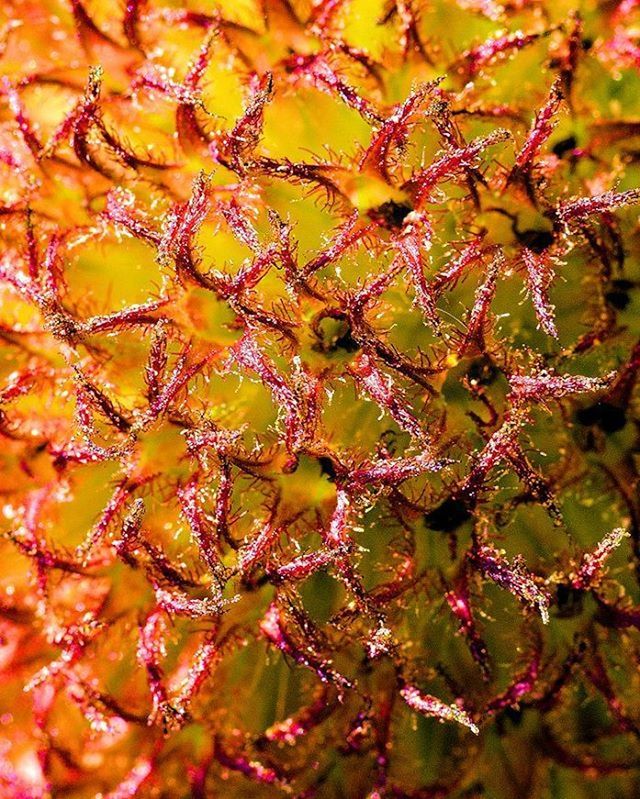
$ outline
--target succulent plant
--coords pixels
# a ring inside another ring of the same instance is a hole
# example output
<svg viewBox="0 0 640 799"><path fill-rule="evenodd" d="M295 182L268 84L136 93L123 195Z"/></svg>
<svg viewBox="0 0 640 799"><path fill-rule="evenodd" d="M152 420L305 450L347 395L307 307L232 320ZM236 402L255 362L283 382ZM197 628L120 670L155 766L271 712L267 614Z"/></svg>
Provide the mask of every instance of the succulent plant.
<svg viewBox="0 0 640 799"><path fill-rule="evenodd" d="M561 0L181 0L15 0L0 9L0 407L2 519L0 582L0 796L10 799L167 797L425 798L636 797L640 778L640 513L636 382L640 361L637 289L640 279L640 3Z"/></svg>

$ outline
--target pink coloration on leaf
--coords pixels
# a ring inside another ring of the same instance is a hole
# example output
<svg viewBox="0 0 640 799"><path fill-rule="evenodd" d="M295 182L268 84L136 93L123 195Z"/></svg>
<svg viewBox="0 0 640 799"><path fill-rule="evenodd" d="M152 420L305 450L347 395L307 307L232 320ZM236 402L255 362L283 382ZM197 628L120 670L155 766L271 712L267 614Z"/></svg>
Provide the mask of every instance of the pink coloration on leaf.
<svg viewBox="0 0 640 799"><path fill-rule="evenodd" d="M539 369L528 375L516 374L510 376L509 381L513 401L517 403L524 402L544 402L551 399L557 400L571 395L604 391L612 382L617 373L613 372L602 378L595 378L578 375L559 375L549 369Z"/></svg>
<svg viewBox="0 0 640 799"><path fill-rule="evenodd" d="M428 444L428 435L422 428L410 409L401 389L396 386L390 376L386 375L377 368L371 356L363 353L354 360L349 368L351 374L357 383L373 400L382 410L387 412L392 417L399 427L407 432L418 442Z"/></svg>
<svg viewBox="0 0 640 799"><path fill-rule="evenodd" d="M438 472L451 461L446 459L440 460L433 457L429 451L425 450L417 455L403 458L391 459L381 459L377 461L366 461L359 464L356 468L349 472L348 481L349 490L356 492L364 491L369 487L392 487L398 485L402 482L428 472Z"/></svg>
<svg viewBox="0 0 640 799"><path fill-rule="evenodd" d="M433 276L430 281L429 286L431 292L436 299L445 289L454 287L460 279L464 277L469 268L477 263L481 263L487 248L483 247L480 241L473 241L466 245L460 254L453 258L446 268L440 271Z"/></svg>
<svg viewBox="0 0 640 799"><path fill-rule="evenodd" d="M611 211L629 205L640 203L640 189L631 189L621 192L610 191L590 197L574 198L559 202L557 211L559 220L567 226L581 222L591 216Z"/></svg>
<svg viewBox="0 0 640 799"><path fill-rule="evenodd" d="M172 694L172 702L180 716L187 717L190 706L205 683L211 676L223 656L223 645L217 641L217 628L206 635L189 664L185 677L176 687Z"/></svg>
<svg viewBox="0 0 640 799"><path fill-rule="evenodd" d="M416 123L415 117L425 102L435 89L439 82L420 84L402 103L395 107L390 115L372 137L370 144L360 159L359 166L361 171L371 168L379 173L387 182L391 182L390 172L395 160L396 153L402 154L406 146L410 131Z"/></svg>
<svg viewBox="0 0 640 799"><path fill-rule="evenodd" d="M504 16L505 10L502 5L494 0L456 0L457 4L460 8L478 13L493 21L498 21Z"/></svg>
<svg viewBox="0 0 640 799"><path fill-rule="evenodd" d="M607 40L600 50L600 54L603 61L611 63L618 69L640 69L640 47L624 28L619 28L610 39Z"/></svg>
<svg viewBox="0 0 640 799"><path fill-rule="evenodd" d="M332 668L329 663L319 657L308 643L303 648L298 646L286 631L283 625L281 613L277 604L272 601L260 624L260 630L268 641L290 657L298 664L315 671L322 682L333 685L337 688L340 694L353 687L351 682Z"/></svg>
<svg viewBox="0 0 640 799"><path fill-rule="evenodd" d="M499 276L505 269L505 259L501 250L497 250L491 264L487 267L484 280L478 287L474 296L473 304L467 322L467 329L458 350L459 355L465 354L474 343L478 345L481 350L483 349L484 331L487 322L490 309L496 290Z"/></svg>
<svg viewBox="0 0 640 799"><path fill-rule="evenodd" d="M21 773L14 766L4 755L0 755L0 788L12 799L46 799L47 789L43 774L34 752L33 761L27 760L27 764L31 767L26 775Z"/></svg>
<svg viewBox="0 0 640 799"><path fill-rule="evenodd" d="M497 129L487 136L474 139L470 144L456 148L451 148L433 162L427 167L418 171L403 185L403 189L412 193L415 199L415 207L419 211L423 205L433 200L433 194L438 185L453 179L468 169L476 166L481 153L489 147L505 141L510 137L510 133L503 129Z"/></svg>
<svg viewBox="0 0 640 799"><path fill-rule="evenodd" d="M467 640L470 653L479 666L484 680L489 680L491 673L490 657L486 646L478 630L471 606L466 573L457 583L455 587L445 592L445 598L449 606L459 622L461 632Z"/></svg>
<svg viewBox="0 0 640 799"><path fill-rule="evenodd" d="M526 269L526 277L527 287L532 299L538 321L543 330L552 337L558 338L558 334L554 316L555 309L549 298L549 290L555 278L555 271L551 256L547 253L538 254L524 247L522 254L523 261Z"/></svg>
<svg viewBox="0 0 640 799"><path fill-rule="evenodd" d="M516 156L514 167L510 174L511 180L520 175L526 174L531 168L542 147L550 137L557 123L556 116L563 100L563 96L560 84L560 79L556 79L551 88L548 100L537 113L534 121L524 143Z"/></svg>
<svg viewBox="0 0 640 799"><path fill-rule="evenodd" d="M138 433L149 428L162 416L166 413L182 391L186 389L189 381L202 372L218 355L217 351L213 350L208 354L193 363L188 364L188 357L190 349L188 344L177 358L174 368L159 392L151 398L147 409L141 414L134 425L133 430Z"/></svg>
<svg viewBox="0 0 640 799"><path fill-rule="evenodd" d="M454 721L468 728L475 734L479 735L479 729L467 712L456 705L448 705L435 697L428 694L423 694L415 687L411 685L404 685L400 690L400 695L411 709L425 716L432 717L444 722Z"/></svg>
<svg viewBox="0 0 640 799"><path fill-rule="evenodd" d="M258 533L244 544L239 551L238 564L238 568L241 574L248 574L263 558L275 546L283 531L282 525L278 518L278 508L276 504L268 519L261 524Z"/></svg>
<svg viewBox="0 0 640 799"><path fill-rule="evenodd" d="M187 68L183 82L184 86L192 91L197 92L211 60L213 45L219 33L218 25L213 24L208 30L199 49Z"/></svg>
<svg viewBox="0 0 640 799"><path fill-rule="evenodd" d="M405 218L401 232L394 238L394 249L398 252L397 258L401 260L411 277L414 286L416 301L428 322L436 332L440 330L440 322L435 304L435 300L428 281L425 276L422 250L428 250L431 246L432 230L426 215L413 212ZM394 271L396 265L392 265L390 272Z"/></svg>
<svg viewBox="0 0 640 799"><path fill-rule="evenodd" d="M346 83L331 64L329 55L324 53L309 55L293 55L286 63L286 68L294 81L304 81L308 84L328 94L335 94L347 105L355 110L368 122L377 123L383 122L376 109L350 85Z"/></svg>
<svg viewBox="0 0 640 799"><path fill-rule="evenodd" d="M153 761L148 757L141 757L136 762L122 782L116 788L105 795L105 799L132 799L139 794L139 790L149 779L153 772Z"/></svg>
<svg viewBox="0 0 640 799"><path fill-rule="evenodd" d="M162 238L158 243L158 258L164 264L171 259L175 259L177 267L190 277L194 278L194 269L192 257L192 245L193 239L203 222L209 209L208 191L210 182L203 172L194 181L191 196L186 203L177 204L167 216L164 221Z"/></svg>
<svg viewBox="0 0 640 799"><path fill-rule="evenodd" d="M316 572L325 568L330 564L334 562L336 558L336 552L329 549L322 549L308 552L278 567L274 572L278 578L286 582L291 582L303 580Z"/></svg>
<svg viewBox="0 0 640 799"><path fill-rule="evenodd" d="M132 480L126 477L119 482L96 523L81 545L77 548L76 554L85 564L96 547L102 545L112 522L123 508L130 495L145 481Z"/></svg>
<svg viewBox="0 0 640 799"><path fill-rule="evenodd" d="M369 281L350 298L348 304L351 315L357 319L361 317L368 306L373 305L392 283L401 272L405 270L406 266L403 258L396 257L388 268L376 277Z"/></svg>
<svg viewBox="0 0 640 799"><path fill-rule="evenodd" d="M37 385L39 377L43 377L47 374L43 368L31 368L23 372L15 371L11 373L5 378L6 382L3 388L0 389L0 404L6 404L27 394Z"/></svg>
<svg viewBox="0 0 640 799"><path fill-rule="evenodd" d="M185 484L177 488L177 494L183 514L187 521L193 537L197 544L200 552L212 575L216 580L221 576L222 566L219 555L220 541L213 535L200 503L199 498L199 488L196 476Z"/></svg>
<svg viewBox="0 0 640 799"><path fill-rule="evenodd" d="M156 400L160 391L161 386L165 377L168 359L167 349L168 337L168 326L164 321L160 321L154 327L148 359L145 365L145 381L147 385L148 395L150 401Z"/></svg>
<svg viewBox="0 0 640 799"><path fill-rule="evenodd" d="M171 706L164 680L164 673L162 662L166 656L165 636L167 629L167 623L165 613L157 606L147 616L139 631L139 640L137 650L137 656L140 663L146 670L148 683L152 698L152 710L148 720L150 726L160 720L165 730L175 729L181 727L183 720L179 712Z"/></svg>
<svg viewBox="0 0 640 799"><path fill-rule="evenodd" d="M84 656L86 649L105 627L104 623L95 618L91 613L87 612L81 617L80 621L62 628L55 627L52 632L51 643L62 649L61 655L38 671L24 686L24 691L31 691L38 688L42 683L64 676L67 671Z"/></svg>
<svg viewBox="0 0 640 799"><path fill-rule="evenodd" d="M549 610L550 598L548 592L540 587L534 578L535 577L527 568L521 556L516 556L511 562L505 557L504 552L496 549L491 545L479 544L470 552L469 556L472 564L480 570L482 574L510 592L527 605L537 608L541 616L543 623L547 624L549 620Z"/></svg>
<svg viewBox="0 0 640 799"><path fill-rule="evenodd" d="M160 608L172 616L182 616L194 619L209 618L215 618L221 614L224 603L220 597L213 597L209 596L202 599L192 598L175 590L168 590L159 586L154 586L156 601Z"/></svg>
<svg viewBox="0 0 640 799"><path fill-rule="evenodd" d="M125 329L132 326L142 326L150 324L156 321L155 312L169 303L169 298L156 299L142 304L129 306L121 311L91 317L79 324L81 332L91 335Z"/></svg>
<svg viewBox="0 0 640 799"><path fill-rule="evenodd" d="M236 122L231 132L225 136L224 146L230 150L230 156L233 167L242 173L245 167L245 163L254 153L262 135L265 108L273 96L273 78L270 72L260 77L255 76L251 86L251 93L246 107L242 115Z"/></svg>
<svg viewBox="0 0 640 799"><path fill-rule="evenodd" d="M232 358L245 369L257 374L261 381L270 391L283 414L287 447L291 453L295 452L303 442L305 433L303 408L295 391L287 380L280 374L275 365L261 350L255 336L249 328L240 340L232 349Z"/></svg>
<svg viewBox="0 0 640 799"><path fill-rule="evenodd" d="M219 209L236 238L255 253L260 253L261 249L260 243L250 214L247 209L242 206L234 196L229 201L217 204Z"/></svg>
<svg viewBox="0 0 640 799"><path fill-rule="evenodd" d="M238 755L232 755L223 747L220 739L218 738L215 743L215 757L223 766L230 769L241 773L256 783L267 785L274 785L281 788L287 786L286 780L273 768L266 766L257 760L251 759L242 754Z"/></svg>
<svg viewBox="0 0 640 799"><path fill-rule="evenodd" d="M301 276L305 281L316 272L343 257L349 249L359 243L371 231L371 226L365 226L359 225L359 217L358 212L354 211L343 225L339 228L332 241L324 248L320 254L306 264L301 271Z"/></svg>
<svg viewBox="0 0 640 799"><path fill-rule="evenodd" d="M264 738L269 741L282 742L293 746L298 739L307 734L318 725L333 712L335 704L330 701L327 689L324 685L316 700L295 715L274 724L265 731Z"/></svg>
<svg viewBox="0 0 640 799"><path fill-rule="evenodd" d="M562 526L563 520L559 505L552 489L550 480L542 476L534 469L521 446L516 442L508 453L508 460L515 473L525 486L531 498L542 505L548 513L556 526Z"/></svg>
<svg viewBox="0 0 640 799"><path fill-rule="evenodd" d="M576 574L572 579L572 586L578 590L589 590L595 583L601 579L605 563L611 555L618 547L625 537L629 537L629 532L623 528L616 528L604 537L593 552L584 554Z"/></svg>
<svg viewBox="0 0 640 799"><path fill-rule="evenodd" d="M6 95L10 109L18 125L18 127L26 145L35 157L39 159L42 149L42 144L27 116L24 105L18 92L6 76L2 78L2 92Z"/></svg>
<svg viewBox="0 0 640 799"><path fill-rule="evenodd" d="M541 38L539 33L526 34L521 31L517 31L513 33L508 33L489 38L481 44L465 52L461 57L461 69L469 78L473 78L487 68L508 57Z"/></svg>
<svg viewBox="0 0 640 799"><path fill-rule="evenodd" d="M104 213L106 218L116 226L124 228L130 235L140 239L154 246L160 245L163 236L151 227L151 221L135 209L135 198L132 192L119 187L111 190L108 194Z"/></svg>
<svg viewBox="0 0 640 799"><path fill-rule="evenodd" d="M143 87L159 93L182 105L193 106L198 106L202 104L201 96L198 90L192 87L176 81L172 77L171 72L166 68L158 64L147 64L139 70L132 83L133 90Z"/></svg>
<svg viewBox="0 0 640 799"><path fill-rule="evenodd" d="M336 504L328 528L323 535L325 543L330 550L335 550L346 551L351 547L352 541L348 533L351 518L353 510L351 500L348 493L345 489L339 488L336 494Z"/></svg>
<svg viewBox="0 0 640 799"><path fill-rule="evenodd" d="M508 688L488 703L486 710L487 715L492 716L505 708L517 706L520 700L534 689L540 675L540 652L536 649L530 661L524 670L519 674L515 678Z"/></svg>

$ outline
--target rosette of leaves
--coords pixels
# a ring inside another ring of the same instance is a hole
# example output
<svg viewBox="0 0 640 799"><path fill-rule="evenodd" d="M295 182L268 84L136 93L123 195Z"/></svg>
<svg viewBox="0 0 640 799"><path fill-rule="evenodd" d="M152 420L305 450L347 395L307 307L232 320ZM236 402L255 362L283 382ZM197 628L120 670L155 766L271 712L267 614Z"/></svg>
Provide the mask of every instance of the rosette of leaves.
<svg viewBox="0 0 640 799"><path fill-rule="evenodd" d="M640 507L637 490L637 416L640 153L638 3L501 0L240 0L228 2L17 0L0 9L0 410L2 515L0 588L0 795L13 798L244 797L636 797L639 764Z"/></svg>

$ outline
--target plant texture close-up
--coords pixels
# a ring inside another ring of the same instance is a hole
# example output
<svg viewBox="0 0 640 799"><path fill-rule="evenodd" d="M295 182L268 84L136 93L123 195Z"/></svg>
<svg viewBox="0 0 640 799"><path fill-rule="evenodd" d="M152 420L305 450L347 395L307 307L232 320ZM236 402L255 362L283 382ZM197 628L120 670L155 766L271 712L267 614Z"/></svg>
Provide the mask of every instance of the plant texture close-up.
<svg viewBox="0 0 640 799"><path fill-rule="evenodd" d="M250 798L335 799L636 799L640 794L640 386L640 0L6 0L0 14L0 799Z"/></svg>

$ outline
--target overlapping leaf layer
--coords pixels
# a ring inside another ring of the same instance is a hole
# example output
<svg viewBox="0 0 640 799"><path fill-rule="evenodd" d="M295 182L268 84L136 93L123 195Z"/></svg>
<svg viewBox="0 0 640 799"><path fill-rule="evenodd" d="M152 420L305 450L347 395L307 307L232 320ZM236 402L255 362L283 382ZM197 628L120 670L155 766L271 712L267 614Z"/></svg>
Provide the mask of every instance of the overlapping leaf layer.
<svg viewBox="0 0 640 799"><path fill-rule="evenodd" d="M640 502L637 491L637 414L640 161L640 4L525 0L239 0L219 3L128 0L124 6L97 0L16 0L2 6L0 112L0 405L2 524L0 584L0 795L14 798L241 797L636 797L639 774Z"/></svg>

